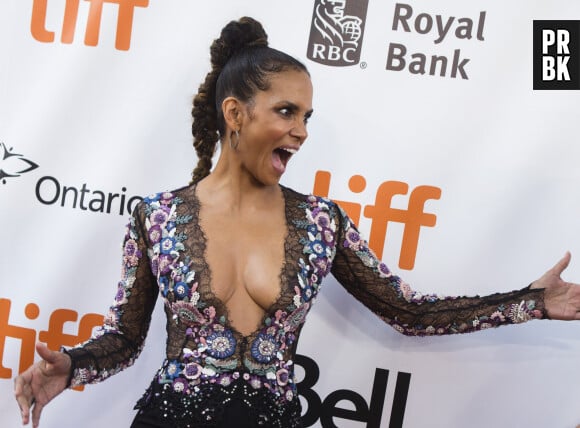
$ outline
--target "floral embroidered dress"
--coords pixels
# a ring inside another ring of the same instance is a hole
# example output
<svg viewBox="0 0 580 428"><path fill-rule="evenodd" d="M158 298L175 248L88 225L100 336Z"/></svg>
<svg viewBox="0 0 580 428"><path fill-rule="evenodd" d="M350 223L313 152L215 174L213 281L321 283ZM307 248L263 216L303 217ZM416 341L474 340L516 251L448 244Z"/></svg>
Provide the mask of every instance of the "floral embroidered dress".
<svg viewBox="0 0 580 428"><path fill-rule="evenodd" d="M300 427L300 405L294 374L293 361L301 328L325 277L331 273L352 295L399 332L409 335L437 335L470 332L500 325L518 323L545 316L542 290L526 289L482 297L446 297L415 292L375 257L346 214L334 203L324 198L303 195L281 186L285 201L287 234L285 240L285 258L280 277L282 288L278 299L266 313L259 329L246 336L235 330L229 322L227 308L212 292L210 271L204 257L207 241L199 225L200 204L193 185L175 191L146 198L134 211L124 242L123 273L114 302L99 332L86 343L66 351L72 358L71 386L98 382L130 366L142 349L157 296L163 298L167 321L166 357L148 389L136 406L141 412L154 410L171 427L217 427L233 402L242 404L254 426L275 427Z"/></svg>

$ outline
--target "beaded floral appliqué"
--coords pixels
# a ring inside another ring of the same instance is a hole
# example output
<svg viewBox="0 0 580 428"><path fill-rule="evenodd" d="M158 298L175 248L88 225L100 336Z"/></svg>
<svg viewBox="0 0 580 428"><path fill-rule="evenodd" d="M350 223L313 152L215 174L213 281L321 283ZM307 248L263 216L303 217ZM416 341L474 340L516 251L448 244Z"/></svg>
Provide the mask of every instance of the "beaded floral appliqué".
<svg viewBox="0 0 580 428"><path fill-rule="evenodd" d="M295 341L295 323L286 324L286 312L278 311L273 316L265 318L265 327L249 345L249 350L253 360L245 359L243 363L250 373L244 373L238 370L239 362L236 351L239 344L232 330L228 328L226 317L216 317L216 308L201 301L195 272L191 268L191 261L186 257L182 259L181 253L185 250L183 243L187 238L186 234L177 232L177 226L191 221L192 216L178 216L176 208L182 201L168 192L145 199L148 204L146 226L150 243L149 253L153 273L157 277L160 291L176 322L187 325L186 334L196 345L193 349L184 348L180 360L166 360L158 374L158 383L171 386L173 391L189 395L198 393L203 384L214 384L228 387L239 379L245 381L254 389L266 388L285 400L292 400L296 395L295 387L288 375L292 367L292 361L284 361L284 350Z"/></svg>
<svg viewBox="0 0 580 428"><path fill-rule="evenodd" d="M299 220L295 221L296 226L306 230L307 236L301 239L301 243L304 247L303 252L305 258L300 257L299 262L298 282L299 286L295 288L294 304L297 309L304 306L308 309L311 300L315 298L318 293L322 280L330 271L333 259L336 253L336 236L337 226L335 212L330 210L330 201L310 195L300 206L305 212L307 219L303 221ZM300 316L295 322L302 323L304 317ZM302 315L302 310L297 313Z"/></svg>
<svg viewBox="0 0 580 428"><path fill-rule="evenodd" d="M170 384L175 392L189 394L193 393L196 386L206 380L226 385L230 380L220 378L221 372L234 369L238 362L236 358L231 358L235 353L237 342L232 332L224 326L226 320L222 317L216 320L216 309L212 306L206 306L200 299L196 274L191 268L192 263L189 257L181 257L181 253L185 250L184 242L187 238L186 232L178 232L178 226L189 223L192 219L193 215L177 215L177 207L183 201L171 193L162 193L145 199L146 205L146 227L150 244L148 252L151 262L151 268L158 281L159 290L176 323L182 323L187 326L186 335L194 340L197 346L195 349L184 348L182 356L179 360L166 360L158 374L158 383L163 384Z"/></svg>

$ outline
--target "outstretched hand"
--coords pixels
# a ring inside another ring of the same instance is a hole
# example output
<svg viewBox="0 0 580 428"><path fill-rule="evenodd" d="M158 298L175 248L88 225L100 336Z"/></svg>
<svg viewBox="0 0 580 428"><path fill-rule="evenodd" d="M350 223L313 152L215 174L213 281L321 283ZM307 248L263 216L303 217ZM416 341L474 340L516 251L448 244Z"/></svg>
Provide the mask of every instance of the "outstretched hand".
<svg viewBox="0 0 580 428"><path fill-rule="evenodd" d="M41 413L45 405L66 388L71 364L70 357L66 354L49 350L44 344L38 343L36 346L36 350L42 360L34 364L25 371L16 377L14 390L15 396L21 411L22 423L25 425L29 423L30 417L30 411L32 408L32 417L33 427L38 427Z"/></svg>
<svg viewBox="0 0 580 428"><path fill-rule="evenodd" d="M532 283L531 288L544 288L544 302L547 313L550 318L558 320L580 320L580 284L573 283L564 281L560 276L570 263L571 255L568 251L564 257L536 281Z"/></svg>

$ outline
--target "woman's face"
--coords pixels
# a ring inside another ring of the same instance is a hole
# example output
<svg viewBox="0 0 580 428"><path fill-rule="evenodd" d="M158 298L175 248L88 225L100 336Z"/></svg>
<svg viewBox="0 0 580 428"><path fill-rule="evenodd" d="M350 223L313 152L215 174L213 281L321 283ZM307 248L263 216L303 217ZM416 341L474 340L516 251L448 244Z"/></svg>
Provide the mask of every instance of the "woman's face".
<svg viewBox="0 0 580 428"><path fill-rule="evenodd" d="M277 184L285 171L290 158L296 153L307 138L306 122L312 113L312 85L309 75L302 71L289 70L270 76L270 88L266 91L258 91L251 102L247 104L239 132L239 144L235 152L239 159L243 168L258 182L265 185Z"/></svg>

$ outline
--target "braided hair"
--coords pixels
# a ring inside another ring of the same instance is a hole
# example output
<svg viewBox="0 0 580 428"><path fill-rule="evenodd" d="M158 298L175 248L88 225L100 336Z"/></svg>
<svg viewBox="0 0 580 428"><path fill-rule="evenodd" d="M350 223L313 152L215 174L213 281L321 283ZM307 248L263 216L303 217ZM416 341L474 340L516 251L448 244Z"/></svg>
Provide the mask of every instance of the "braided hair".
<svg viewBox="0 0 580 428"><path fill-rule="evenodd" d="M198 157L198 163L192 174L192 183L198 182L209 174L212 166L212 159L218 140L225 135L225 121L221 107L223 100L231 95L246 103L252 100L258 90L264 91L270 89L269 75L291 69L308 72L305 66L293 57L275 49L268 47L267 35L259 22L249 17L243 17L238 21L231 21L222 30L219 38L215 39L210 48L210 59L212 68L199 88L193 101L192 118L193 116L192 132L194 139L193 144Z"/></svg>

